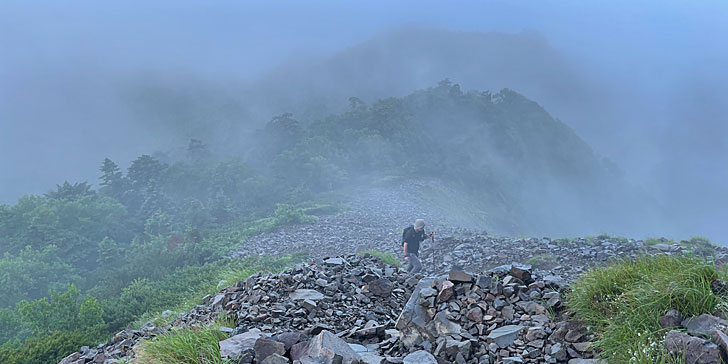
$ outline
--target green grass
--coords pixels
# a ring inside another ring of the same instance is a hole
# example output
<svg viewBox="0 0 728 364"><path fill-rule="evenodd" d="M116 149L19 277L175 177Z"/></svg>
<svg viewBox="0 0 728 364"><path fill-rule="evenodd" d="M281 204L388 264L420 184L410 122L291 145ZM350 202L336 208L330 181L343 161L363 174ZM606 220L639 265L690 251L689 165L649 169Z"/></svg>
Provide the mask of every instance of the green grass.
<svg viewBox="0 0 728 364"><path fill-rule="evenodd" d="M647 246L653 246L659 244L666 244L671 245L676 244L676 242L670 239L663 238L649 237L644 240L644 244Z"/></svg>
<svg viewBox="0 0 728 364"><path fill-rule="evenodd" d="M367 254L373 256L378 257L386 264L397 267L401 267L401 263L395 255L389 252L383 252L375 250L362 250L356 254L362 256Z"/></svg>
<svg viewBox="0 0 728 364"><path fill-rule="evenodd" d="M571 242L578 239L583 239L585 243L589 245L593 245L598 243L604 240L609 241L613 243L625 244L629 242L628 238L620 236L613 236L606 233L602 233L596 236L590 235L586 235L582 237L564 237L552 240L556 244L563 244Z"/></svg>
<svg viewBox="0 0 728 364"><path fill-rule="evenodd" d="M607 240L623 244L627 243L629 240L628 238L620 236L613 236L604 232L596 237L599 240Z"/></svg>
<svg viewBox="0 0 728 364"><path fill-rule="evenodd" d="M554 266L558 263L556 259L553 255L547 253L545 254L537 254L533 256L526 261L526 264L539 268Z"/></svg>
<svg viewBox="0 0 728 364"><path fill-rule="evenodd" d="M219 330L219 326L212 326L198 328L184 328L161 335L151 340L142 341L136 363L153 364L226 364L231 362L220 357L218 342L227 338L227 334Z"/></svg>
<svg viewBox="0 0 728 364"><path fill-rule="evenodd" d="M716 245L711 242L707 237L699 236L695 236L687 240L682 240L678 242L670 239L662 238L649 237L644 240L645 246L653 246L659 244L678 245L691 251L698 255L707 257L715 255L715 251Z"/></svg>
<svg viewBox="0 0 728 364"><path fill-rule="evenodd" d="M728 307L723 299L713 294L710 288L711 280L728 278L726 272L717 270L714 266L699 258L666 256L643 256L632 261L626 260L618 261L607 267L591 270L572 285L572 292L567 296L568 309L598 336L596 345L607 362L616 364L629 363L665 363L669 359L663 345L665 330L660 328L658 321L660 316L673 308L688 316L714 312Z"/></svg>

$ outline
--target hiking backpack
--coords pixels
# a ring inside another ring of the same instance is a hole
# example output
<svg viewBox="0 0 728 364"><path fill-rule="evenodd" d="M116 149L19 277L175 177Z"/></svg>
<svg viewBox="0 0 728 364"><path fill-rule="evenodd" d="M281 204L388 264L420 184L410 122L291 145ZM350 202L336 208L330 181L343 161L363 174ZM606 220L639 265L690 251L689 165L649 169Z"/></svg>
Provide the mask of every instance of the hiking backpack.
<svg viewBox="0 0 728 364"><path fill-rule="evenodd" d="M403 230L401 241L401 245L403 246L404 244L406 235L409 231L414 229L414 227L415 226L411 225L407 227Z"/></svg>

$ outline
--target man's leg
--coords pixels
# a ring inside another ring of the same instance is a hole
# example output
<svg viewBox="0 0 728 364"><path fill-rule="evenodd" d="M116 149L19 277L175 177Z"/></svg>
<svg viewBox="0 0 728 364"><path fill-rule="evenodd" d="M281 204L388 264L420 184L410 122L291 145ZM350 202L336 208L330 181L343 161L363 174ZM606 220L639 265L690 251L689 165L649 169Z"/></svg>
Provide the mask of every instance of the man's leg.
<svg viewBox="0 0 728 364"><path fill-rule="evenodd" d="M414 267L412 263L412 254L409 254L406 262L405 269L409 274L411 271Z"/></svg>
<svg viewBox="0 0 728 364"><path fill-rule="evenodd" d="M409 261L412 266L412 269L407 271L412 274L416 274L421 271L422 266L417 254L409 254Z"/></svg>

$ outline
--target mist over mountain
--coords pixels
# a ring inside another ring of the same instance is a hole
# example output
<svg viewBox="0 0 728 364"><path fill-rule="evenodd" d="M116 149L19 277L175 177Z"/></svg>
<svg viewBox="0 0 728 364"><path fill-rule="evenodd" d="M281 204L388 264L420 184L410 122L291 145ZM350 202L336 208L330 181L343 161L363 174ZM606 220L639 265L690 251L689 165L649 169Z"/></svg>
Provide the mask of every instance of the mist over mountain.
<svg viewBox="0 0 728 364"><path fill-rule="evenodd" d="M373 38L342 51L317 63L291 61L276 68L256 84L255 88L262 91L261 102L307 116L314 115L325 107L335 110L341 103L342 95L351 95L370 101L383 97L404 95L415 89L427 87L445 78L456 80L465 89L485 89L495 91L505 88L510 88L540 102L557 115L577 120L585 119L585 112L596 114L594 99L599 91L583 80L584 75L558 51L552 48L546 39L536 32L523 32L514 34L465 32L423 27L408 27L382 33Z"/></svg>
<svg viewBox="0 0 728 364"><path fill-rule="evenodd" d="M664 14L652 14L647 24L635 20L652 11L650 6L622 7L545 4L525 8L520 5L486 6L490 11L472 11L457 25L440 17L420 18L437 9L406 10L413 26L397 17L400 7L385 15L385 26L375 26L357 17L372 11L357 8L342 14L340 20L353 19L352 27L340 27L334 33L322 23L309 29L302 19L279 13L276 22L267 22L257 13L274 14L274 9L228 9L210 5L208 13L192 13L190 7L152 7L150 11L170 10L176 17L138 17L134 6L115 6L113 16L99 7L50 7L35 9L6 3L0 45L11 52L0 61L0 107L2 167L0 200L11 204L24 193L43 193L64 180L96 182L97 151L125 165L141 154L159 151L170 154L182 151L191 137L205 141L220 157L247 153L247 138L273 116L288 112L305 125L332 113L345 112L352 95L370 103L385 97L402 96L447 78L469 89L497 91L507 87L539 103L555 117L568 125L593 148L619 165L631 183L638 184L676 217L678 235L724 236L725 196L722 187L728 178L725 166L725 77L719 66L727 54L724 46L712 44L706 34L724 34L725 26L715 22L725 10L661 4ZM22 18L32 16L40 22L34 33L25 29ZM691 26L683 28L675 25L678 19ZM250 27L267 30L263 34L249 31ZM231 15L206 22L226 11Z"/></svg>
<svg viewBox="0 0 728 364"><path fill-rule="evenodd" d="M600 107L596 101L600 90L586 81L576 66L548 44L545 38L536 32L523 32L514 34L463 32L427 27L407 27L381 33L368 40L327 56L294 56L252 82L234 80L204 80L184 75L152 75L135 79L127 83L125 94L131 108L142 112L141 117L153 116L147 122L167 125L169 133L206 137L203 133L214 133L236 127L248 130L258 127L276 113L291 112L302 122L309 122L333 113L346 111L349 97L356 97L368 102L387 97L403 96L414 90L428 87L444 79L452 79L466 89L498 90L510 88L536 100L560 118L572 120L577 124L592 122ZM205 131L190 129L190 121L207 126ZM235 113L225 113L233 108Z"/></svg>
<svg viewBox="0 0 728 364"><path fill-rule="evenodd" d="M145 86L150 79L135 80L125 92L131 108L158 130L184 138L198 138L208 141L220 151L246 153L247 143L241 142L273 115L289 111L300 122L307 124L334 113L347 111L349 97L354 96L366 102L392 96L404 96L412 90L426 88L448 77L464 88L497 91L510 88L536 101L558 119L563 120L590 144L595 143L599 152L613 155L626 164L623 178L641 189L644 198L660 204L671 216L671 234L687 231L715 234L715 224L702 222L706 216L720 216L706 210L719 211L711 195L703 201L691 200L695 182L676 173L684 152L660 152L677 150L667 142L671 135L695 135L702 132L700 128L668 129L655 125L654 139L643 139L637 145L627 133L634 132L634 119L642 117L639 110L633 115L620 114L611 104L620 100L620 94L607 82L590 72L589 67L576 63L577 59L557 50L538 32L502 33L485 33L453 31L428 27L406 27L382 33L370 39L325 57L295 56L253 82L188 80L161 76L152 77L154 86ZM619 145L620 141L628 144L623 149L643 145L645 155L625 160ZM646 158L654 161L657 152L663 160L635 173L634 159ZM634 233L649 234L655 231L645 225L642 230L629 230ZM689 173L701 173L684 164L680 170ZM699 210L688 213L684 205L693 205ZM686 117L674 115L676 127ZM684 201L669 198L687 193ZM715 186L703 184L705 188L715 192ZM696 158L706 152L693 150Z"/></svg>

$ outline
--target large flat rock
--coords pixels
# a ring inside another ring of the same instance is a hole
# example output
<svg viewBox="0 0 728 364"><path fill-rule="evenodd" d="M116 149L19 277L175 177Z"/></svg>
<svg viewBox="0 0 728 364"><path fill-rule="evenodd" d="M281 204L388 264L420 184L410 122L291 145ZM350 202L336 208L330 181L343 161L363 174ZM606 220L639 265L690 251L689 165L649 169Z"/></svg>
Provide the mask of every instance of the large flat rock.
<svg viewBox="0 0 728 364"><path fill-rule="evenodd" d="M325 295L315 290L311 289L297 289L289 295L290 300L298 300L320 300L325 298Z"/></svg>

